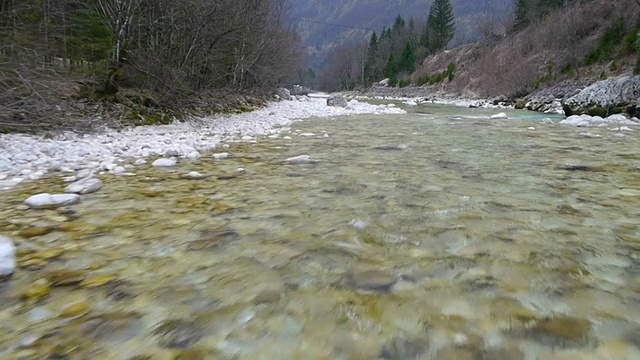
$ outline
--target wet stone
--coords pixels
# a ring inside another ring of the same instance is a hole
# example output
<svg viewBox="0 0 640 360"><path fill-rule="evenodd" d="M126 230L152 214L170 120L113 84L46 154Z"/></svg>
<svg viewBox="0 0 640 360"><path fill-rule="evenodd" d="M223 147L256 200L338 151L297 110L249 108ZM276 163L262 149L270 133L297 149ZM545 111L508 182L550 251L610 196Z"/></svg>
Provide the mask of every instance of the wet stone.
<svg viewBox="0 0 640 360"><path fill-rule="evenodd" d="M187 246L187 250L197 251L198 250L206 250L216 248L227 244L237 240L241 237L236 231L232 230L204 230L200 235L199 239L190 242Z"/></svg>
<svg viewBox="0 0 640 360"><path fill-rule="evenodd" d="M46 273L45 276L51 284L51 286L58 287L75 285L80 283L84 280L86 275L84 271L75 270L59 269L55 269L57 270L52 270Z"/></svg>
<svg viewBox="0 0 640 360"><path fill-rule="evenodd" d="M36 237L45 235L51 232L54 229L47 227L41 227L33 226L35 227L30 227L24 228L19 231L19 234L21 237L28 238Z"/></svg>
<svg viewBox="0 0 640 360"><path fill-rule="evenodd" d="M80 302L73 303L64 307L60 313L61 317L69 318L82 316L87 314L91 311L91 307L89 303L82 301Z"/></svg>
<svg viewBox="0 0 640 360"><path fill-rule="evenodd" d="M427 353L429 347L429 343L427 339L408 339L397 337L394 338L386 344L382 346L380 353L380 358L388 360L409 360L418 359Z"/></svg>
<svg viewBox="0 0 640 360"><path fill-rule="evenodd" d="M345 276L343 280L344 285L348 287L360 290L375 292L386 293L390 292L393 285L398 281L398 277L388 270L373 268L355 269L348 272Z"/></svg>
<svg viewBox="0 0 640 360"><path fill-rule="evenodd" d="M80 325L80 330L84 336L83 338L90 338L107 342L124 342L138 335L143 329L141 319L141 314L134 312L129 312L124 311L120 312L105 313L97 315L91 315L88 320Z"/></svg>
<svg viewBox="0 0 640 360"><path fill-rule="evenodd" d="M532 327L524 332L524 337L530 339L546 346L563 348L572 347L582 347L591 345L595 345L596 341L589 321L585 319L570 317L555 317L553 318L546 318L539 321Z"/></svg>
<svg viewBox="0 0 640 360"><path fill-rule="evenodd" d="M171 348L185 349L196 343L205 335L204 331L204 327L197 323L186 320L178 319L180 320L168 320L162 323L155 328L154 333L158 339L158 343L164 347Z"/></svg>

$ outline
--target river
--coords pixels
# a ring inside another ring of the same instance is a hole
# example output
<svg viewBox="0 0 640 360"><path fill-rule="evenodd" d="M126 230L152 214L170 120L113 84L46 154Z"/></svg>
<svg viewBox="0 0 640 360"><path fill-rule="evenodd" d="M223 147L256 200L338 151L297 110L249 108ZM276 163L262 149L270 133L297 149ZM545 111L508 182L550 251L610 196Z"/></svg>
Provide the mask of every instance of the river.
<svg viewBox="0 0 640 360"><path fill-rule="evenodd" d="M102 191L84 196L81 204L53 210L29 210L20 205L30 194L62 191L64 184L59 176L24 183L0 195L0 234L11 236L18 247L19 270L0 290L0 359L312 359L640 359L640 152L636 131L622 138L606 127L583 130L541 121L546 115L508 110L509 120L489 120L494 111L427 104L409 108L407 115L362 115L298 122L291 127L291 140L265 138L254 144L231 143L228 159L216 160L205 155L196 161L181 161L174 169L140 168L133 177L104 175ZM305 153L319 162L291 166L282 160ZM195 170L209 177L191 181L181 175Z"/></svg>

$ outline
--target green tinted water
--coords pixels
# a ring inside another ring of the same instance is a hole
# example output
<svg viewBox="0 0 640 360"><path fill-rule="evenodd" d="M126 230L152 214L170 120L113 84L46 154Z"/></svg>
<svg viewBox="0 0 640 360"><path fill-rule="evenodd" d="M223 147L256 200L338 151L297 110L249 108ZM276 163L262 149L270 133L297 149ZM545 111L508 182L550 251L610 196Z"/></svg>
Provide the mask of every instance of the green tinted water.
<svg viewBox="0 0 640 360"><path fill-rule="evenodd" d="M294 125L291 140L265 139L256 144L231 144L231 158L218 161L206 157L168 170L141 167L135 177L101 176L106 186L71 208L44 211L24 210L19 204L32 193L61 191L65 185L56 177L26 184L0 195L0 233L13 237L18 247L20 269L0 291L0 354L2 358L221 359L638 359L640 342L640 226L640 153L636 131L621 139L606 128L588 129L603 138L584 138L581 129L534 122L547 116L510 111L511 120L487 120L492 111L420 105L404 116L362 116L313 120ZM320 161L313 165L285 165L281 160L305 153ZM195 182L180 175L196 170L210 177Z"/></svg>

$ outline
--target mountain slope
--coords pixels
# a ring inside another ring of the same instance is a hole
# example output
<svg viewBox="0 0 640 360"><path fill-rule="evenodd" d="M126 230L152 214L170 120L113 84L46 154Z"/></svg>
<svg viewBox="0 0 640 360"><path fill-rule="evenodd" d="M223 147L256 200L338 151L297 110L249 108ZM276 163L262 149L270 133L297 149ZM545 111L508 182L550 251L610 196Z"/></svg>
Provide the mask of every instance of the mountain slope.
<svg viewBox="0 0 640 360"><path fill-rule="evenodd" d="M397 15L403 16L408 22L411 17L418 23L423 22L433 1L434 0L286 0L291 8L291 26L301 34L308 58L308 65L316 70L322 68L328 55L335 46L353 40L367 39L374 30L379 33L385 27L391 26ZM482 19L487 16L504 17L510 16L514 0L452 0L457 24L456 36L452 44L466 43L478 39ZM494 18L497 22L501 20Z"/></svg>

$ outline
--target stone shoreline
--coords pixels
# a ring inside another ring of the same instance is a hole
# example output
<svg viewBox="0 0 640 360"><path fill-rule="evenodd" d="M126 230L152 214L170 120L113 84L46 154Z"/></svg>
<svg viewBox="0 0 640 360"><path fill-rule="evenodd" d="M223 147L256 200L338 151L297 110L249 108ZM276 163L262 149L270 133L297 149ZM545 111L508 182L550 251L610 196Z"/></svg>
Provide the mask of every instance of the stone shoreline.
<svg viewBox="0 0 640 360"><path fill-rule="evenodd" d="M51 138L22 134L0 134L0 190L6 190L24 181L37 179L51 173L60 172L72 175L81 170L126 175L136 170L135 166L141 165L150 157L162 157L186 160L197 159L201 154L211 152L224 146L224 142L244 141L251 142L262 136L276 137L288 131L287 127L296 121L314 117L326 117L361 114L401 114L405 111L390 105L373 105L352 100L345 108L326 106L326 95L302 96L290 101L273 102L264 108L249 113L198 118L166 125L140 126L121 130L107 129L92 134L63 133Z"/></svg>

